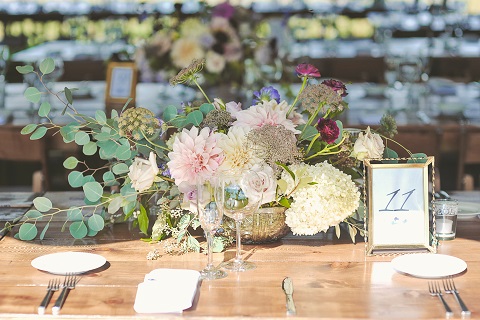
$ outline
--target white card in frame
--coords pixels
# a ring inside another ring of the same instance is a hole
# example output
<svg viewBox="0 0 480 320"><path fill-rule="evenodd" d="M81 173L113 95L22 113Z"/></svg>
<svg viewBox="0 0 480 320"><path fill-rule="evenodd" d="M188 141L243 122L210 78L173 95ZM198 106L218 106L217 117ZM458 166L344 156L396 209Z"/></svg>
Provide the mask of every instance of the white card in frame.
<svg viewBox="0 0 480 320"><path fill-rule="evenodd" d="M364 159L365 180L364 199L367 205L365 206L366 248L366 255L401 253L416 251L436 252L436 244L434 228L434 220L430 211L430 202L432 198L434 161L434 156L421 159L411 159L407 158L393 159Z"/></svg>

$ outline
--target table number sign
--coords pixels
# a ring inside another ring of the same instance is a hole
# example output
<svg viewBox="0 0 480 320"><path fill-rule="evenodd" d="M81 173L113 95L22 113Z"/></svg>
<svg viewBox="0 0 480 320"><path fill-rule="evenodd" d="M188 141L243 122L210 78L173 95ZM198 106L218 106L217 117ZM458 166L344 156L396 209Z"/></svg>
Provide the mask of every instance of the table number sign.
<svg viewBox="0 0 480 320"><path fill-rule="evenodd" d="M107 107L122 107L130 98L132 99L129 104L131 107L135 105L137 79L137 69L135 63L129 62L109 62L107 69L105 99L105 103Z"/></svg>
<svg viewBox="0 0 480 320"><path fill-rule="evenodd" d="M434 220L429 210L430 198L429 186L434 184L433 175L434 157L429 157L421 159L368 159L364 161L365 178L364 199L366 204L365 208L366 250L367 255L398 253L409 251L419 251L436 252L436 245L434 227Z"/></svg>

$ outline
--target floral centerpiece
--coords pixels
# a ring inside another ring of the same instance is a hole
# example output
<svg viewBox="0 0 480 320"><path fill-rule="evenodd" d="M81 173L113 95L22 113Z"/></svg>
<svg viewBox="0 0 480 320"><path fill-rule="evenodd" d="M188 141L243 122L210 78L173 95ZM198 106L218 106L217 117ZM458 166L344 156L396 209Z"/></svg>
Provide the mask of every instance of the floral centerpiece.
<svg viewBox="0 0 480 320"><path fill-rule="evenodd" d="M165 83L181 69L188 66L193 59L205 59L205 69L203 75L203 81L210 85L218 82L219 79L226 80L232 83L241 83L244 74L243 61L247 49L242 41L246 35L251 33L250 27L245 18L245 9L238 7L234 7L227 2L214 7L209 15L189 18L182 20L176 20L171 18L166 22L144 43L139 45L135 55L135 59L139 69L141 77L144 81L156 81Z"/></svg>
<svg viewBox="0 0 480 320"><path fill-rule="evenodd" d="M310 64L299 64L296 70L302 86L292 103L287 102L274 87L269 86L256 91L253 104L245 109L239 102L208 98L197 81L199 74L207 65L204 59L194 61L169 81L173 86L182 83L195 84L204 95L204 101L194 101L179 109L173 106L166 107L161 119L144 107L128 108L128 101L120 114L114 110L109 118L102 110L97 110L94 116L87 116L76 111L72 97L72 89L66 88L62 92L40 91L33 86L25 91L25 97L36 104L44 94L52 94L66 105L63 111L71 116L73 122L63 125L56 124L50 116L50 104L43 101L37 113L47 121L28 125L21 131L32 139L41 139L48 131L61 134L65 142L79 144L86 156L97 156L106 161L102 168L90 168L87 163L74 157L65 160L64 167L70 170L68 181L71 186L81 188L85 195L85 205L64 209L54 208L47 197L39 197L34 200L34 208L27 212L23 220L16 224L7 224L6 229L20 224L17 236L24 241L46 236L51 219L58 214L65 213L66 225L74 238L81 238L94 235L119 216L133 220L148 241L154 242L169 238L167 251L200 251L200 243L189 231L199 226L195 211L189 208L195 197L195 183L210 178L220 170L256 170L262 177L264 192L262 207L282 206L286 208L286 223L296 235L311 235L336 227L338 236L340 223L346 226L353 240L362 223L353 218L360 201L360 193L353 179L360 177L359 162L365 158L394 157L396 153L384 145L396 131L395 121L388 115L383 117L379 131L375 132L367 127L355 140L336 118L349 107L343 98L348 94L344 83L332 79L319 82L320 71ZM30 66L16 67L20 73L35 73L41 78L54 70L54 61L48 57L41 63L38 72ZM228 239L216 237L215 250L222 250ZM41 218L47 222L41 231L36 227Z"/></svg>

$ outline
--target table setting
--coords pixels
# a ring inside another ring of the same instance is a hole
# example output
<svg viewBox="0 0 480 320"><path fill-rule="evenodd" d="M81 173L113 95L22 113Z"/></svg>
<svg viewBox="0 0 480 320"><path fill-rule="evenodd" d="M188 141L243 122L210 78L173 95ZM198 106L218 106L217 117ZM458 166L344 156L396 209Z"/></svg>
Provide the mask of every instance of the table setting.
<svg viewBox="0 0 480 320"><path fill-rule="evenodd" d="M395 122L389 115L383 116L379 130L346 128L335 118L346 109L347 88L342 82L331 79L308 84L320 75L320 71L310 64L299 64L296 69L302 84L292 103L281 101L277 90L269 85L254 93L255 103L243 110L238 103L209 98L196 79L205 65L205 60L195 60L171 79L172 85L188 83L197 86L207 103L186 105L183 110L171 105L164 110L162 120L145 107L129 108L108 117L101 109L88 118L66 104L66 110L77 122L58 126L53 122L27 125L21 132L37 140L53 127L66 141L80 145L85 156L97 153L110 164L104 168L93 168L73 155L64 161L70 187L81 188L80 197L61 192L36 197L22 219L5 227L12 235L2 239L0 269L17 276L1 278L0 285L7 289L0 303L0 316L37 312L50 313L46 300L60 292L50 312L55 315L152 318L164 313L169 316L222 317L271 317L380 318L390 315L401 318L437 318L439 313L438 305L428 303L431 293L440 298L439 286L426 286L428 280L455 277L455 289L462 292L464 313L468 304L474 314L474 287L467 287L468 281L478 278L480 257L470 254L479 238L474 229L478 222L458 220L458 201L433 198L433 157L409 152L410 158L403 158L383 143L392 140ZM242 242L242 223L261 208L284 207L285 224L291 231L291 236L264 242ZM51 57L39 65L41 73L51 73L54 69ZM227 235L222 224L225 215L234 221L234 231ZM15 311L11 307L20 294L28 296ZM298 100L309 116L305 120L295 108ZM48 298L34 310L31 301L41 301L46 289ZM51 108L43 103L38 112L47 116ZM18 68L21 73L32 73L30 66ZM458 309L445 310L448 316L455 315ZM36 101L35 95L25 94L27 100ZM52 278L64 275L60 284ZM169 139L167 128L176 130ZM94 174L103 169L100 179ZM447 289L452 292L453 284L449 282Z"/></svg>

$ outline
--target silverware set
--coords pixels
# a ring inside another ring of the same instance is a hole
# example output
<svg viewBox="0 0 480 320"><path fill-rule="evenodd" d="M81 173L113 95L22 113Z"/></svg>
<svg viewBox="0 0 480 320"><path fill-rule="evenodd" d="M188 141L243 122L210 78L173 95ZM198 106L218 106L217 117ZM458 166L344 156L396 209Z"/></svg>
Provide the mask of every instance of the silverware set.
<svg viewBox="0 0 480 320"><path fill-rule="evenodd" d="M453 294L461 309L461 313L462 317L469 317L471 313L461 298L453 280L451 277L442 279L443 291L447 294ZM428 281L428 287L430 295L439 297L439 299L442 303L445 310L445 314L447 318L453 316L452 310L446 301L442 292L440 281Z"/></svg>
<svg viewBox="0 0 480 320"><path fill-rule="evenodd" d="M47 292L45 296L40 304L38 308L38 314L42 315L45 314L45 310L51 300L53 296L55 291L59 291L61 289L60 295L59 295L52 308L52 314L58 315L65 302L70 290L74 289L80 278L73 275L67 275L62 283L60 279L56 279L50 280L47 286Z"/></svg>

